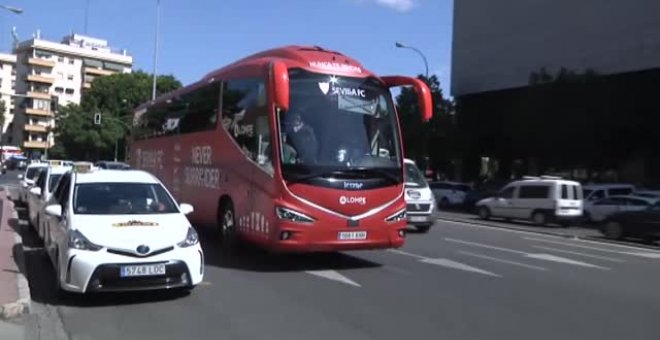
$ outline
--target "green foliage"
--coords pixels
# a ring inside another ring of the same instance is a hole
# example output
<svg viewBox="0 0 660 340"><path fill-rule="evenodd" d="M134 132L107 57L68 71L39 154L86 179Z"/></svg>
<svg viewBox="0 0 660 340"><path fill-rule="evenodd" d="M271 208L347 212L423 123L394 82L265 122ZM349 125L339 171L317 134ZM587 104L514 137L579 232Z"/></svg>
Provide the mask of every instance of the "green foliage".
<svg viewBox="0 0 660 340"><path fill-rule="evenodd" d="M396 98L402 129L405 153L406 157L417 160L424 167L429 165L437 169L447 170L448 165L461 149L461 142L456 125L453 102L444 97L437 76L433 75L427 79L421 74L418 78L424 81L430 88L433 100L433 118L428 122L423 122L418 107L418 97L412 88L402 88L401 92ZM430 157L431 164L423 164L424 157Z"/></svg>
<svg viewBox="0 0 660 340"><path fill-rule="evenodd" d="M126 137L134 108L151 99L152 79L151 75L141 71L132 73L118 74L96 78L92 84L92 87L83 94L80 105L71 104L60 108L55 117L56 123L55 133L58 149L50 151L58 153L64 158L92 160L113 158L115 143L119 143L118 149L122 158ZM181 87L181 83L172 75L157 77L157 94L166 93ZM102 115L101 125L94 125L94 116L97 112Z"/></svg>

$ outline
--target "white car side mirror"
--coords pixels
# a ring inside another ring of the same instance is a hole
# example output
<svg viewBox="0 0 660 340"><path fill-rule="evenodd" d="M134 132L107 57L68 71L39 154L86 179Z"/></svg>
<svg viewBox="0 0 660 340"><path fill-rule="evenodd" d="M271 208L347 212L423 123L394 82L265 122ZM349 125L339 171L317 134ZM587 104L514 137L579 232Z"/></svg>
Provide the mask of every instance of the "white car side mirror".
<svg viewBox="0 0 660 340"><path fill-rule="evenodd" d="M29 192L32 194L36 195L37 196L41 196L41 188L39 187L34 187L32 188L31 188Z"/></svg>
<svg viewBox="0 0 660 340"><path fill-rule="evenodd" d="M23 174L18 174L17 177L19 180L23 179Z"/></svg>
<svg viewBox="0 0 660 340"><path fill-rule="evenodd" d="M62 206L58 204L53 204L55 205L50 205L45 208L45 213L49 215L57 217L61 217L62 213Z"/></svg>
<svg viewBox="0 0 660 340"><path fill-rule="evenodd" d="M179 206L180 211L185 215L187 215L193 212L194 211L194 207L192 205L185 203L181 203Z"/></svg>

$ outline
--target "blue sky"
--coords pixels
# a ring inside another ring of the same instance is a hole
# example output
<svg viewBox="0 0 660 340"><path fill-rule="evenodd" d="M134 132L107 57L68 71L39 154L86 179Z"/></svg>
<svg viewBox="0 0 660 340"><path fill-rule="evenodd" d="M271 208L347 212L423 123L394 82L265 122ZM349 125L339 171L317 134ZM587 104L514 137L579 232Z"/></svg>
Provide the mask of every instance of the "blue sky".
<svg viewBox="0 0 660 340"><path fill-rule="evenodd" d="M394 48L394 42L399 41L422 50L427 57L430 71L440 77L445 95L449 86L452 8L453 0L200 0L161 0L161 28L158 73L174 75L186 84L194 81L210 71L251 53L278 46L293 44L313 44L337 50L361 61L365 67L381 75L390 74L415 75L424 72L424 65L420 57L410 50ZM19 16L3 10L0 14L0 45L3 51L9 51L11 26L16 26L20 41L27 39L39 28L42 38L59 41L61 37L72 32L84 34L86 2L89 2L87 35L107 39L113 47L124 48L133 56L135 68L151 71L152 67L156 0L3 0L2 4L23 8L24 13Z"/></svg>

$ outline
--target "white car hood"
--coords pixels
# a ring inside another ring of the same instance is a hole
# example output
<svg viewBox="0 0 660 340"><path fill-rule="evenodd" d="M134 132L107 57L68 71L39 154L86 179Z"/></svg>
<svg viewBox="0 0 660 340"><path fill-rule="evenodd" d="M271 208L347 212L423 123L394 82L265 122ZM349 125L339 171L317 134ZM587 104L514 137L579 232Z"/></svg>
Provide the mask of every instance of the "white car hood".
<svg viewBox="0 0 660 340"><path fill-rule="evenodd" d="M92 243L108 248L121 249L133 252L140 245L146 245L153 251L175 245L185 239L190 223L182 214L170 214L130 215L75 215L72 228L78 230Z"/></svg>
<svg viewBox="0 0 660 340"><path fill-rule="evenodd" d="M405 202L427 202L433 200L433 194L431 190L428 186L426 187L416 187L406 186L404 190L405 190ZM419 193L419 197L415 197L415 195L410 195L415 192Z"/></svg>

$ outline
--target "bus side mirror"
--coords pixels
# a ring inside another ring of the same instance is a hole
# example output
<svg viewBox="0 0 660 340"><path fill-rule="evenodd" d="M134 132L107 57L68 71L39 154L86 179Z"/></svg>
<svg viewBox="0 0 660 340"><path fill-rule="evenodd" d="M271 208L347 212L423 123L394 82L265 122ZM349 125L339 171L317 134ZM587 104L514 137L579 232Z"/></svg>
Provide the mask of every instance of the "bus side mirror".
<svg viewBox="0 0 660 340"><path fill-rule="evenodd" d="M385 76L380 78L382 79L388 87L407 86L412 86L418 97L418 104L423 121L429 121L433 115L433 108L431 91L427 85L421 80L414 78L402 76Z"/></svg>
<svg viewBox="0 0 660 340"><path fill-rule="evenodd" d="M269 74L270 86L274 104L277 107L283 111L288 111L290 102L290 85L288 71L286 64L281 61L274 61L269 64Z"/></svg>

